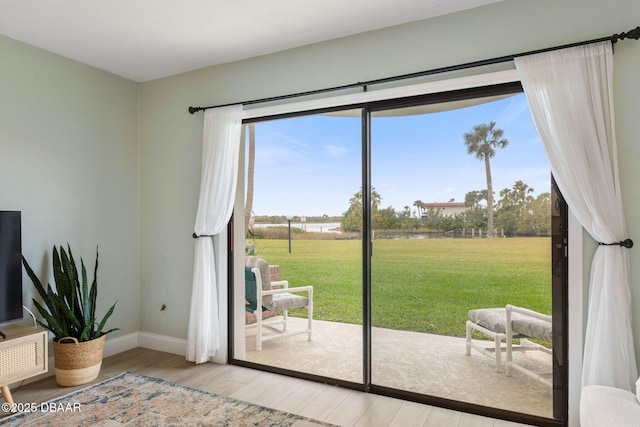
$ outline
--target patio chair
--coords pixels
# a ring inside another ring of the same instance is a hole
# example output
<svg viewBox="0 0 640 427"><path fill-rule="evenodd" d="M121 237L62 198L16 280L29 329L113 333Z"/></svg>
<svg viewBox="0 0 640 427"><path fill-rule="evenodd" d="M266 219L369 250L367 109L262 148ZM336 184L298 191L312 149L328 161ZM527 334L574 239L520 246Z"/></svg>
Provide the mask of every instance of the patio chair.
<svg viewBox="0 0 640 427"><path fill-rule="evenodd" d="M537 350L552 355L552 349L531 341L527 339L527 337L550 343L552 342L552 317L534 311L511 305L507 305L505 309L506 315L506 375L511 377L513 368L542 383L552 387L552 380L548 379L550 375L546 373L537 373L521 365L514 362L512 356L514 351L524 351ZM520 341L520 345L516 347L513 346L513 338L522 337Z"/></svg>
<svg viewBox="0 0 640 427"><path fill-rule="evenodd" d="M466 321L466 355L470 357L472 348L487 356L494 358L495 368L495 372L503 372L502 354L503 348L502 343L506 338L506 330L505 326L506 320L506 312L504 308L491 308L485 309L468 310L468 316L469 320ZM474 330L492 338L494 342L493 347L487 347L473 341L472 336Z"/></svg>
<svg viewBox="0 0 640 427"><path fill-rule="evenodd" d="M271 283L280 281L280 270L279 265L270 264L269 266L270 276ZM256 323L257 317L253 312L245 311L245 325ZM262 315L262 320L264 320L281 314L278 311L270 310L263 310ZM245 300L245 305L249 302ZM276 288L279 286L275 285L274 287Z"/></svg>
<svg viewBox="0 0 640 427"><path fill-rule="evenodd" d="M244 309L256 315L256 323L244 326L248 328L256 327L256 349L261 351L263 342L274 339L300 334L307 334L309 342L312 338L313 294L313 286L306 286L289 288L287 280L271 281L269 265L263 258L248 255L245 259L245 298L247 302ZM288 330L288 310L307 307L307 328L298 330ZM263 319L263 311L273 311L282 312L282 317L267 320ZM263 329L264 328L274 333L265 335ZM307 296L296 295L296 293L306 293Z"/></svg>
<svg viewBox="0 0 640 427"><path fill-rule="evenodd" d="M546 342L552 343L552 331L551 316L546 315L530 310L510 305L503 308L494 308L470 310L468 314L469 319L466 323L466 354L470 356L472 348L484 354L495 358L495 372L503 372L502 352L506 353L506 367L505 372L507 376L511 376L514 368L532 378L550 386L553 384L546 377L546 373L537 373L513 361L513 352L537 350L552 354L551 349L529 340L531 338ZM485 347L472 341L472 330L491 337L494 342L493 347ZM513 345L513 338L520 339L519 345ZM507 343L502 347L503 339Z"/></svg>

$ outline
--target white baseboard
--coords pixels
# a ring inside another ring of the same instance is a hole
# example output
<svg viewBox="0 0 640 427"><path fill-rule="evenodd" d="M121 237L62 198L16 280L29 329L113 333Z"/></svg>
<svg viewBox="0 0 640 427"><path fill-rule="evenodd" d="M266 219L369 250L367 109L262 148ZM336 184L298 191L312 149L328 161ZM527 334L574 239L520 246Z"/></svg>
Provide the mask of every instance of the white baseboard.
<svg viewBox="0 0 640 427"><path fill-rule="evenodd" d="M144 332L134 332L129 334L106 340L104 346L103 357L107 357L115 355L134 348L139 347L155 350L183 356L186 354L186 340L167 336ZM27 384L55 375L55 368L52 345L49 345L48 365L48 372L25 380L23 384Z"/></svg>
<svg viewBox="0 0 640 427"><path fill-rule="evenodd" d="M111 339L106 339L103 352L103 357L108 357L131 349L135 348L139 346L139 332L135 332L129 334Z"/></svg>
<svg viewBox="0 0 640 427"><path fill-rule="evenodd" d="M140 347L169 353L184 356L186 355L186 340L172 337L145 332L138 332L138 346Z"/></svg>
<svg viewBox="0 0 640 427"><path fill-rule="evenodd" d="M104 353L104 357L108 357L138 347L160 351L183 356L186 354L186 340L147 332L141 332L139 331L112 339L105 340Z"/></svg>

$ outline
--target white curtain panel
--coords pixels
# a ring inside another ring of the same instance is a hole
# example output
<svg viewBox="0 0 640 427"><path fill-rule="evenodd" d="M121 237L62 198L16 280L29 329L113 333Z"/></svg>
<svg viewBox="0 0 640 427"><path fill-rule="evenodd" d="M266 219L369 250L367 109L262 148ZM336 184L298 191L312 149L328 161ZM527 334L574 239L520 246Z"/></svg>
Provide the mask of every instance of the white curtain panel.
<svg viewBox="0 0 640 427"><path fill-rule="evenodd" d="M597 242L612 243L624 241L627 237L618 172L613 103L613 48L609 41L518 58L515 62L530 107L537 131L541 139L554 176L570 208L581 224ZM637 378L637 371L632 332L629 261L627 249L620 246L607 246L599 245L592 261L582 383L606 385L631 390Z"/></svg>
<svg viewBox="0 0 640 427"><path fill-rule="evenodd" d="M218 285L216 281L216 270L214 249L212 237L224 231L232 213L236 189L238 161L241 133L243 109L241 105L205 110L204 117L201 181L198 208L194 230L196 236L203 236L195 239L194 270L193 274L191 308L189 320L186 357L189 362L204 363L214 356L220 347L219 303L227 303L218 301Z"/></svg>

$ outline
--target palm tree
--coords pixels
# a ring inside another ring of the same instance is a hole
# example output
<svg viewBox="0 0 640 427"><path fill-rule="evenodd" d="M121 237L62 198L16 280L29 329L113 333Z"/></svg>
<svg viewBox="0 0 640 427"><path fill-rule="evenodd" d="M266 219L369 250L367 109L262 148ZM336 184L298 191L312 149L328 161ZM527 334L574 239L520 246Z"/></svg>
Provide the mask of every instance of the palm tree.
<svg viewBox="0 0 640 427"><path fill-rule="evenodd" d="M382 199L381 195L376 191L374 187L372 187L371 192L371 206L373 211L379 210Z"/></svg>
<svg viewBox="0 0 640 427"><path fill-rule="evenodd" d="M485 190L481 190L479 191L470 191L465 194L465 207L475 210L479 209L481 205L482 200L486 200L487 196L486 197L487 191Z"/></svg>
<svg viewBox="0 0 640 427"><path fill-rule="evenodd" d="M510 141L502 138L504 131L500 129L495 128L496 123L492 121L488 124L482 124L473 127L472 132L464 133L464 140L468 154L472 154L480 160L484 160L487 184L487 238L493 238L493 194L490 163L490 158L494 157L496 152L495 148L503 148L507 146Z"/></svg>
<svg viewBox="0 0 640 427"><path fill-rule="evenodd" d="M362 202L363 198L362 189L359 189L349 200L349 207L347 211L343 213L341 224L343 231L362 231ZM371 208L372 214L378 212L382 199L379 193L372 186L371 193Z"/></svg>
<svg viewBox="0 0 640 427"><path fill-rule="evenodd" d="M418 213L418 218L422 218L425 206L424 204L425 203L420 200L416 200L413 204L417 209Z"/></svg>
<svg viewBox="0 0 640 427"><path fill-rule="evenodd" d="M382 199L379 193L372 186L371 195L371 207L374 212L379 209ZM349 201L350 207L355 207L360 208L362 205L362 190L360 189L351 197Z"/></svg>

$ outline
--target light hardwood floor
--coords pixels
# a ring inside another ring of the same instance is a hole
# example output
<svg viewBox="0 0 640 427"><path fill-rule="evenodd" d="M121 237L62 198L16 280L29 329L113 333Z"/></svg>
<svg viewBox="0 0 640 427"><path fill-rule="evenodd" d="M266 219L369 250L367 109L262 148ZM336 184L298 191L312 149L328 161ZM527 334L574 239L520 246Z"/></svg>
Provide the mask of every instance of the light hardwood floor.
<svg viewBox="0 0 640 427"><path fill-rule="evenodd" d="M185 361L185 357L147 349L137 348L104 359L100 375L93 383L99 382L126 371L164 379L168 381L308 417L342 426L374 427L381 426L470 427L517 427L523 425L415 403L307 381L231 365L218 365L210 363L195 365ZM86 386L64 388L56 386L54 376L13 389L13 397L16 402L29 403L41 403Z"/></svg>

